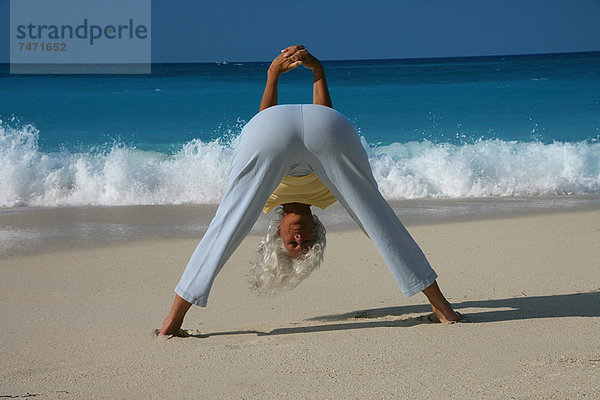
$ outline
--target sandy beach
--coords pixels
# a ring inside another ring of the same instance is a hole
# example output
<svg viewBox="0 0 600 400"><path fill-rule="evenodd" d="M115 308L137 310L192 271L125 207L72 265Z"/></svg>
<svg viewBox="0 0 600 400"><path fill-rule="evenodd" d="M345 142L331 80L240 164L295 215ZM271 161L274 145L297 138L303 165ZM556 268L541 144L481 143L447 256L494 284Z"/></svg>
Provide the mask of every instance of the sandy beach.
<svg viewBox="0 0 600 400"><path fill-rule="evenodd" d="M259 237L249 236L217 277L207 308L193 307L182 326L191 334L186 338L154 338L153 329L159 326L174 296L173 289L199 239L179 238L135 241L84 248L21 254L6 254L0 258L0 397L22 397L78 399L135 399L182 398L235 399L565 399L600 398L600 209L588 211L551 212L507 218L406 225L439 273L439 284L457 309L471 322L448 325L430 323L426 317L430 312L423 294L404 299L372 243L358 230L330 232L324 265L294 291L272 298L255 297L248 289L247 274Z"/></svg>

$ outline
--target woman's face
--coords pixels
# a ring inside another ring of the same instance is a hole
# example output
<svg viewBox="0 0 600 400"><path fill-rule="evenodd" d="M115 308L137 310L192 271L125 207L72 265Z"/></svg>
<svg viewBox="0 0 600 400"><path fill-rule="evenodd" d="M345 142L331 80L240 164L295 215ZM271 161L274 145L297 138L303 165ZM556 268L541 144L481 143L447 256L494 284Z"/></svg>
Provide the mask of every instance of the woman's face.
<svg viewBox="0 0 600 400"><path fill-rule="evenodd" d="M308 251L313 242L313 232L315 228L315 224L312 214L297 214L292 212L288 212L283 217L279 229L279 234L282 240L284 246L290 256L295 259Z"/></svg>

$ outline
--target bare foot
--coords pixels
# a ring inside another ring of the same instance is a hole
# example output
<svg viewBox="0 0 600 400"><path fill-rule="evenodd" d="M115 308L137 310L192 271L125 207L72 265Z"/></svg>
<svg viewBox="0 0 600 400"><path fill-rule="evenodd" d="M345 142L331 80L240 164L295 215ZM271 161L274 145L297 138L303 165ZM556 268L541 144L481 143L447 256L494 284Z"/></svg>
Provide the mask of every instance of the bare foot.
<svg viewBox="0 0 600 400"><path fill-rule="evenodd" d="M158 331L158 336L169 335L180 336L180 333L184 331L180 330L183 320L179 321L175 321L168 316L163 321L162 327Z"/></svg>
<svg viewBox="0 0 600 400"><path fill-rule="evenodd" d="M192 304L184 300L180 296L176 295L173 304L169 313L163 321L162 327L158 331L158 336L169 335L180 336L184 336L188 335L184 331L180 329L184 319L186 312L188 311Z"/></svg>
<svg viewBox="0 0 600 400"><path fill-rule="evenodd" d="M448 323L457 322L461 320L461 316L456 312L452 309L451 304L447 302L446 308L445 306L444 309L440 309L431 304L432 309L435 315L437 320L433 322Z"/></svg>
<svg viewBox="0 0 600 400"><path fill-rule="evenodd" d="M430 286L423 290L423 292L427 297L431 305L433 311L438 321L436 322L447 323L457 322L461 320L461 316L454 311L451 305L446 299L442 293L436 281L434 281Z"/></svg>

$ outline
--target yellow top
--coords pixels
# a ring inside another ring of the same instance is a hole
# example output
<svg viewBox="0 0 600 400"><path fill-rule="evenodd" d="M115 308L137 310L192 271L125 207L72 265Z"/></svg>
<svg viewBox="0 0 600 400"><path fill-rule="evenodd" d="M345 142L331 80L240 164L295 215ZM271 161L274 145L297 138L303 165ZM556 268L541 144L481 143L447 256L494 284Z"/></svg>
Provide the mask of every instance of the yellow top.
<svg viewBox="0 0 600 400"><path fill-rule="evenodd" d="M288 203L303 203L317 206L324 209L337 201L336 199L326 186L319 180L315 173L300 177L295 177L286 175L270 197L264 207L262 212L267 213L276 206Z"/></svg>

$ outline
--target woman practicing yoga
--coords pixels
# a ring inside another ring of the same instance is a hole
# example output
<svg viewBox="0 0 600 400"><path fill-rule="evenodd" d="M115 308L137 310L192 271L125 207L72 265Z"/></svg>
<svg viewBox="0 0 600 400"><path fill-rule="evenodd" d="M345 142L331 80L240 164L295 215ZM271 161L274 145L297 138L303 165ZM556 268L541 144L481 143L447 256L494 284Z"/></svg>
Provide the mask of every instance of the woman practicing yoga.
<svg viewBox="0 0 600 400"><path fill-rule="evenodd" d="M421 291L426 295L439 322L459 321L460 317L444 297L436 282L437 276L420 249L378 190L368 159L354 127L347 118L333 109L322 64L301 45L285 48L269 67L267 82L258 113L244 127L227 178L227 189L209 228L194 252L175 290L175 299L158 335L178 335L186 313L193 303L205 307L214 278L250 230L262 211L278 206L265 238L260 243L256 261L253 265L251 284L257 292L269 294L294 287L321 263L325 244L325 229L311 211L311 204L324 208L338 200L375 245L390 269L404 295L408 297ZM277 88L280 75L301 65L313 71L313 104L299 105L277 105Z"/></svg>

